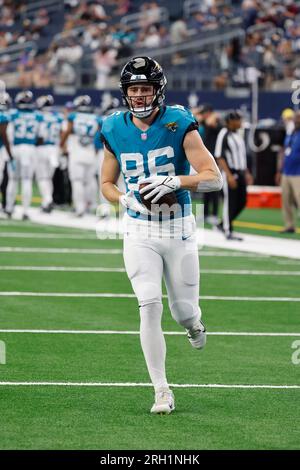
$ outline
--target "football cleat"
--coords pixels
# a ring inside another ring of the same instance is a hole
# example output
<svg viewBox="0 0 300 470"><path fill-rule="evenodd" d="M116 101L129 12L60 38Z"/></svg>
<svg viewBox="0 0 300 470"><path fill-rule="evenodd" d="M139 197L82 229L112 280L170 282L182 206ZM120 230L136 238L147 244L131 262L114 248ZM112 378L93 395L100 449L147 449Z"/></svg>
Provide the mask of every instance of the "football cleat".
<svg viewBox="0 0 300 470"><path fill-rule="evenodd" d="M192 346L197 349L203 349L206 343L206 329L204 325L200 319L189 329L186 329L188 338Z"/></svg>
<svg viewBox="0 0 300 470"><path fill-rule="evenodd" d="M158 390L155 394L155 402L151 409L151 413L156 414L170 414L174 409L175 411L175 404L174 395L173 393L170 389L164 388Z"/></svg>

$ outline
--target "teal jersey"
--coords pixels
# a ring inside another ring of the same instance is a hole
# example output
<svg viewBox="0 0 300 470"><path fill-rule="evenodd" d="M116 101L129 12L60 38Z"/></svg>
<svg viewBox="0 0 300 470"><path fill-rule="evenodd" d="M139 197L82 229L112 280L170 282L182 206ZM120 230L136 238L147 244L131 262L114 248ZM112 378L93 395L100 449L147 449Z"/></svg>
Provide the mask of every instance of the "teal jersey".
<svg viewBox="0 0 300 470"><path fill-rule="evenodd" d="M9 122L9 119L8 114L4 112L0 112L0 125L3 124L5 124ZM0 135L0 148L2 148L4 144L2 139Z"/></svg>
<svg viewBox="0 0 300 470"><path fill-rule="evenodd" d="M94 142L94 144L96 151L102 150L104 146L101 138L101 130L103 123L106 118L106 116L102 116L104 117L99 117L99 127L95 135Z"/></svg>
<svg viewBox="0 0 300 470"><path fill-rule="evenodd" d="M147 131L143 131L136 127L132 121L130 112L117 112L105 119L101 131L102 139L109 151L113 153L117 159L125 181L127 191L133 190L138 201L142 202L139 193L139 180L156 175L188 175L190 171L190 166L183 148L183 143L186 133L192 130L198 129L198 125L190 111L179 105L161 107L157 116ZM181 216L191 215L191 204L190 191L179 188L176 192L177 202L182 207ZM144 219L143 214L128 210L128 214L132 217Z"/></svg>
<svg viewBox="0 0 300 470"><path fill-rule="evenodd" d="M39 135L43 140L43 145L59 145L60 139L60 134L62 126L64 119L62 114L57 112L48 111L42 113L42 121L40 125L39 131Z"/></svg>
<svg viewBox="0 0 300 470"><path fill-rule="evenodd" d="M18 145L23 144L36 145L39 134L39 130L40 124L42 120L42 116L40 112L32 110L20 110L16 109L11 112L10 119L13 125L13 144Z"/></svg>
<svg viewBox="0 0 300 470"><path fill-rule="evenodd" d="M94 146L95 136L102 124L102 118L92 113L87 113L73 112L69 115L68 120L69 122L73 122L73 132L78 138L79 144L85 147L88 146Z"/></svg>

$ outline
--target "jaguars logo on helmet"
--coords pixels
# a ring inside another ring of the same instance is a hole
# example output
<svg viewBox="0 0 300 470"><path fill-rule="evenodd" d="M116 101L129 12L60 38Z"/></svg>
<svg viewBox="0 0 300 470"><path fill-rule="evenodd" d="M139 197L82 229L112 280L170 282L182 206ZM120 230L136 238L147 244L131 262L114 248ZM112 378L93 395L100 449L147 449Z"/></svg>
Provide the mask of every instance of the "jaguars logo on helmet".
<svg viewBox="0 0 300 470"><path fill-rule="evenodd" d="M162 68L155 60L149 57L144 56L142 57L134 57L126 64L122 70L120 78L120 84L119 84L123 99L123 103L131 112L135 116L139 118L149 117L155 108L162 105L165 99L164 92L167 82L167 80ZM135 108L132 102L132 98L127 95L128 88L130 85L143 83L153 85L154 91L152 103L150 105L146 104L146 98L145 99L143 108Z"/></svg>

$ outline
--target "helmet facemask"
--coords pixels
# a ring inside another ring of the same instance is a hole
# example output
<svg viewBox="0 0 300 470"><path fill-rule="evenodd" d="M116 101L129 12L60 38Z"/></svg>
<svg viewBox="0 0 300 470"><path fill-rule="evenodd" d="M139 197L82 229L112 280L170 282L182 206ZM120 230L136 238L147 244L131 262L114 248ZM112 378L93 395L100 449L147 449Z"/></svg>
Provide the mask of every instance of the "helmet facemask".
<svg viewBox="0 0 300 470"><path fill-rule="evenodd" d="M148 82L141 82L139 83L134 83L130 84L125 87L125 93L123 90L123 97L124 103L129 109L132 114L136 117L141 118L145 118L151 115L154 110L163 103L164 97L163 93L163 89L156 84ZM128 96L128 88L132 85L143 85L152 86L153 90L152 94L142 95L136 95ZM135 105L135 100L142 101L144 102L139 105Z"/></svg>
<svg viewBox="0 0 300 470"><path fill-rule="evenodd" d="M156 61L149 57L144 56L142 57L134 57L123 67L120 78L120 87L124 105L129 109L132 114L138 118L145 118L151 115L155 109L163 104L164 98L164 92L167 81L163 71L160 65ZM140 97L134 94L130 96L128 94L128 88L133 85L146 86L153 86L152 96L146 93L142 93ZM140 105L136 106L136 101L138 101Z"/></svg>

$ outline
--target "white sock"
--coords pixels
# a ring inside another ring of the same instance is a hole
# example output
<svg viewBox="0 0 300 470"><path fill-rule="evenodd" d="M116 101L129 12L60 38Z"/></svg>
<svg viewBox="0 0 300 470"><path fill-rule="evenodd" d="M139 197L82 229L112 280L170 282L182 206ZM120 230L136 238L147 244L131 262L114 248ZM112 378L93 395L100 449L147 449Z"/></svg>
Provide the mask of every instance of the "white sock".
<svg viewBox="0 0 300 470"><path fill-rule="evenodd" d="M6 210L11 213L13 210L17 192L18 186L18 182L16 179L10 178L9 179L9 180L7 188L7 192L6 197L7 197L6 204Z"/></svg>
<svg viewBox="0 0 300 470"><path fill-rule="evenodd" d="M31 203L32 193L32 180L30 179L23 179L22 182L22 204L24 212L24 214L27 214L29 208Z"/></svg>
<svg viewBox="0 0 300 470"><path fill-rule="evenodd" d="M53 200L52 197L52 181L49 179L41 179L43 180L38 180L38 184L40 193L42 198L42 207L46 207L50 205L48 204L51 204Z"/></svg>
<svg viewBox="0 0 300 470"><path fill-rule="evenodd" d="M168 386L165 369L166 349L166 345L161 326L161 320L163 307L160 302L154 302L140 307L140 317L141 321L140 326L140 339L142 348L151 380L156 391L162 388L169 388Z"/></svg>

